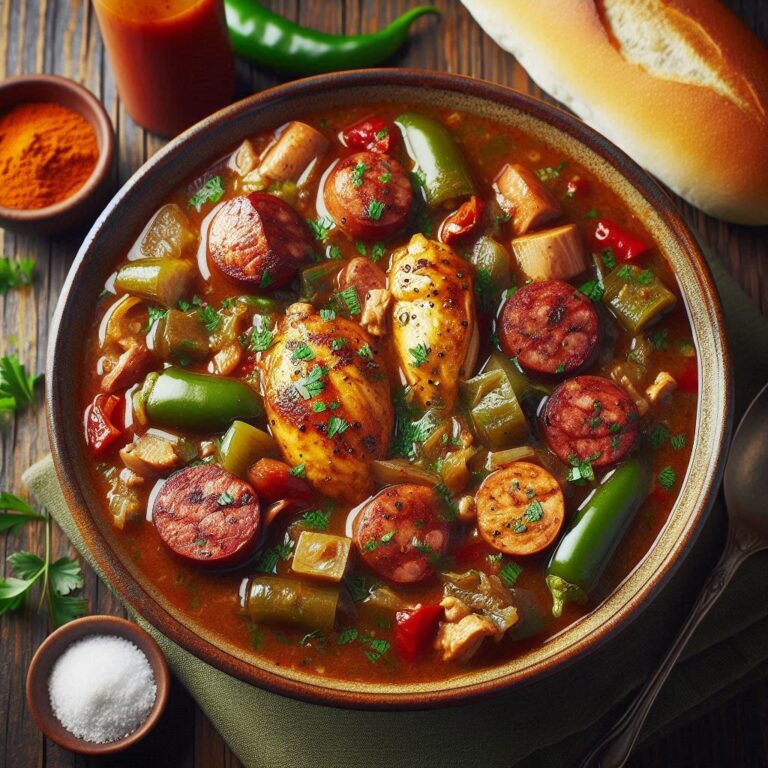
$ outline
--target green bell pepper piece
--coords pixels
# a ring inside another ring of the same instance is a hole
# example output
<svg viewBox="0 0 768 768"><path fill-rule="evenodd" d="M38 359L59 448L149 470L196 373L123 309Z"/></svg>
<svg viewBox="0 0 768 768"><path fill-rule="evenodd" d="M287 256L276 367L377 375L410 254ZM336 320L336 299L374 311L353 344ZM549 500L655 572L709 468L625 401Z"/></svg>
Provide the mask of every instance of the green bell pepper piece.
<svg viewBox="0 0 768 768"><path fill-rule="evenodd" d="M676 298L650 269L642 269L633 265L624 264L616 268L605 277L603 300L627 331L633 334L637 334L650 324L659 318L676 304Z"/></svg>
<svg viewBox="0 0 768 768"><path fill-rule="evenodd" d="M559 618L565 604L571 601L584 602L590 592L597 584L611 557L627 530L634 515L647 496L650 486L650 474L645 466L637 459L631 459L621 465L585 500L568 530L558 544L547 567L546 583L553 597L552 615Z"/></svg>

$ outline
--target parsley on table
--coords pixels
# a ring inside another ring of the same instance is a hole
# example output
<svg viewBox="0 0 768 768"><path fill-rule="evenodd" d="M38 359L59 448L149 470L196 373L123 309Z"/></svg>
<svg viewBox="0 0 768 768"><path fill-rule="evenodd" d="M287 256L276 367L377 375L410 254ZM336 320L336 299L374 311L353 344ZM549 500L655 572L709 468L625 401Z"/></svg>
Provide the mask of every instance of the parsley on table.
<svg viewBox="0 0 768 768"><path fill-rule="evenodd" d="M513 587L523 570L522 566L510 559L503 567L498 574L504 584L509 588Z"/></svg>
<svg viewBox="0 0 768 768"><path fill-rule="evenodd" d="M326 512L319 510L312 510L306 512L302 515L301 522L306 527L322 531L327 530L329 524L330 512Z"/></svg>
<svg viewBox="0 0 768 768"><path fill-rule="evenodd" d="M412 359L409 363L411 367L416 368L427 362L431 349L424 342L408 350L409 353Z"/></svg>
<svg viewBox="0 0 768 768"><path fill-rule="evenodd" d="M571 454L568 458L571 468L566 479L576 485L583 485L588 482L593 482L595 479L594 470L591 463L600 457L601 452L597 451L592 455L584 459L580 459L576 454Z"/></svg>
<svg viewBox="0 0 768 768"><path fill-rule="evenodd" d="M327 437L332 438L345 432L350 426L346 420L339 417L333 416L329 419Z"/></svg>
<svg viewBox="0 0 768 768"><path fill-rule="evenodd" d="M0 412L7 411L14 411L22 407L32 405L34 401L34 386L43 378L43 374L35 375L27 374L26 370L15 355L7 355L0 358Z"/></svg>
<svg viewBox="0 0 768 768"><path fill-rule="evenodd" d="M361 161L358 162L352 172L352 185L358 188L361 187L364 182L364 175L367 170L370 167Z"/></svg>
<svg viewBox="0 0 768 768"><path fill-rule="evenodd" d="M13 260L3 256L0 260L0 295L6 295L9 290L30 285L33 281L36 264L35 260L24 258L17 260Z"/></svg>
<svg viewBox="0 0 768 768"><path fill-rule="evenodd" d="M306 471L305 464L303 463L294 467L290 470L290 474L295 477L302 478L302 479L306 478Z"/></svg>
<svg viewBox="0 0 768 768"><path fill-rule="evenodd" d="M190 206L195 207L198 212L206 202L217 203L221 198L225 192L222 181L221 176L214 176L207 181L201 186L193 196L189 198L188 203Z"/></svg>
<svg viewBox="0 0 768 768"><path fill-rule="evenodd" d="M353 286L349 286L339 292L339 296L342 300L351 315L361 315L362 309L356 288Z"/></svg>
<svg viewBox="0 0 768 768"><path fill-rule="evenodd" d="M667 466L661 470L658 475L658 480L661 486L666 490L670 490L676 483L676 474L674 470L671 466Z"/></svg>
<svg viewBox="0 0 768 768"><path fill-rule="evenodd" d="M380 220L385 208L385 204L381 201L374 199L369 202L367 210L368 215L371 220L376 221Z"/></svg>
<svg viewBox="0 0 768 768"><path fill-rule="evenodd" d="M315 354L311 348L305 343L301 343L294 349L290 360L295 363L301 360L310 361L315 358Z"/></svg>
<svg viewBox="0 0 768 768"><path fill-rule="evenodd" d="M317 219L307 219L306 222L313 234L316 240L323 242L327 239L331 230L334 226L334 222L329 218L324 216Z"/></svg>
<svg viewBox="0 0 768 768"><path fill-rule="evenodd" d="M324 391L326 384L323 379L327 372L327 368L316 364L312 369L308 376L301 378L294 383L295 387L302 399L307 400L318 395Z"/></svg>
<svg viewBox="0 0 768 768"><path fill-rule="evenodd" d="M43 515L36 513L33 508L21 499L12 494L4 491L0 493L0 509L5 511L0 513L0 532L8 532L17 533L26 522L45 519Z"/></svg>

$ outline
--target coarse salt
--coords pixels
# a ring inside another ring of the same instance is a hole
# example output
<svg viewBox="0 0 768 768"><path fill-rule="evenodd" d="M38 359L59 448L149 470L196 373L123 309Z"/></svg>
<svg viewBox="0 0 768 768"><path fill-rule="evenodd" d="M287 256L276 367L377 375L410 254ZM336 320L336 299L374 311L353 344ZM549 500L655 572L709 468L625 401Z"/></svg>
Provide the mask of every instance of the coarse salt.
<svg viewBox="0 0 768 768"><path fill-rule="evenodd" d="M98 743L113 742L129 735L145 722L153 707L157 692L153 671L145 654L133 643L123 638L109 635L92 635L73 643L54 664L48 686L51 705L54 713L66 730L86 741Z"/></svg>

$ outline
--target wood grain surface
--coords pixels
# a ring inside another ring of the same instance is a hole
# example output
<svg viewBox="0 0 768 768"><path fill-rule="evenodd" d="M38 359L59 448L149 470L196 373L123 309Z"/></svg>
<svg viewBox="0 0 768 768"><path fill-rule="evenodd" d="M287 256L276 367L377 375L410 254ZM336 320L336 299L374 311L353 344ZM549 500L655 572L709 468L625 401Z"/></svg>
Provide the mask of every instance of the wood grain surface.
<svg viewBox="0 0 768 768"><path fill-rule="evenodd" d="M24 677L32 654L48 632L46 616L29 610L0 618L0 768L84 766L144 766L234 768L240 764L179 684L174 684L168 711L157 731L129 754L102 760L77 757L44 740L30 719L24 700ZM79 80L103 101L116 129L119 152L114 172L116 185L121 184L163 144L163 140L138 128L122 109L92 9L86 0L0 0L0 79L20 73L58 73ZM635 767L737 766L743 768L768 766L768 684L755 681L755 685L726 706L682 727L635 754L630 764ZM0 354L14 351L30 370L44 370L49 324L62 283L78 247L79 235L49 240L0 231L5 256L37 259L38 274L34 287L0 296ZM390 64L451 71L492 80L547 99L514 60L486 37L457 0L436 0L443 12L439 25L432 19L421 20L409 45ZM768 314L768 228L738 227L715 221L679 200L679 207L691 227L712 247L763 313ZM284 15L327 32L372 32L415 3L410 0L273 0L268 4ZM41 394L38 405L6 423L0 432L0 488L22 495L21 473L49 450ZM768 2L764 0L728 0L728 4L764 41L768 41ZM124 614L115 599L86 566L86 593L92 613ZM17 549L43 550L42 527L31 525L18 534L0 538L0 560ZM280 80L241 63L238 70L240 97L272 85ZM72 553L64 536L53 535L56 554Z"/></svg>

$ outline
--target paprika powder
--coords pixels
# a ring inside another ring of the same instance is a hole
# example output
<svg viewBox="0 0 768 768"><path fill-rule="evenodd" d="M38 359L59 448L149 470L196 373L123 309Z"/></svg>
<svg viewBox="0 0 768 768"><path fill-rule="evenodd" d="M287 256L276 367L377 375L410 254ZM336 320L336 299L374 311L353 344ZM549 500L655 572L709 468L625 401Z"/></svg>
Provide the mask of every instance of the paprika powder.
<svg viewBox="0 0 768 768"><path fill-rule="evenodd" d="M20 104L0 114L0 206L22 210L38 209L50 206L69 198L83 186L93 172L99 156L98 143L94 129L82 116L70 109L54 103L41 102Z"/></svg>

